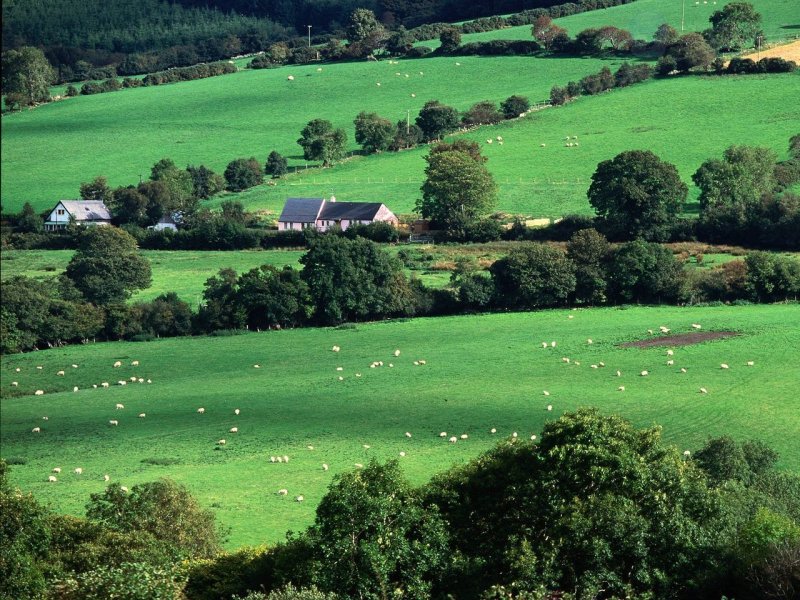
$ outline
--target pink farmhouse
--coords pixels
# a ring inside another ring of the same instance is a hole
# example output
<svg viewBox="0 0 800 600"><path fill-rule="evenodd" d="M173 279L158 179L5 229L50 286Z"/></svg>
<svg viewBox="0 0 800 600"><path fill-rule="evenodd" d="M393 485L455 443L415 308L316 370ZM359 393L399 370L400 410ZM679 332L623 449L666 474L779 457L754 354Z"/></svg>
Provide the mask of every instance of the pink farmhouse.
<svg viewBox="0 0 800 600"><path fill-rule="evenodd" d="M359 224L368 224L378 221L382 221L397 226L399 220L383 203L337 202L333 196L328 200L321 198L288 198L278 221L278 227L280 231L314 228L318 231L326 231L329 227L337 226L345 231L350 225Z"/></svg>

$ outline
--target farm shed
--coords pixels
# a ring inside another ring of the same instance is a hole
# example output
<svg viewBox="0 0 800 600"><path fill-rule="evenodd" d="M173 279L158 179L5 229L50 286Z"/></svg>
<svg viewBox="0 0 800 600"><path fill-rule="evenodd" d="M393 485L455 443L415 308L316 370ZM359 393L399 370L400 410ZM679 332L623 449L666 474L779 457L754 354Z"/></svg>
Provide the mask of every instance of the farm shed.
<svg viewBox="0 0 800 600"><path fill-rule="evenodd" d="M111 216L109 210L102 201L72 200L62 200L52 209L44 224L45 231L51 231L63 229L72 221L78 224L90 226L103 225L111 225Z"/></svg>
<svg viewBox="0 0 800 600"><path fill-rule="evenodd" d="M337 202L334 196L327 200L323 198L288 198L278 221L278 229L282 231L289 230L300 230L312 227L319 231L325 231L332 226L339 226L343 230L354 224L369 224L376 221L388 222L397 227L398 219L383 203Z"/></svg>

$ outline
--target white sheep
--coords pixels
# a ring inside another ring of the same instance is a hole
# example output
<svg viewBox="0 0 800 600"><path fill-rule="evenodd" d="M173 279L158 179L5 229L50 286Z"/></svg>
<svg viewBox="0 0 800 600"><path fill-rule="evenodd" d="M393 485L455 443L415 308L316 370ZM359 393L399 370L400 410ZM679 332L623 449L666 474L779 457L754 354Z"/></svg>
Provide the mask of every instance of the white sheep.
<svg viewBox="0 0 800 600"><path fill-rule="evenodd" d="M144 418L146 417L146 413L140 413L138 416L138 418Z"/></svg>
<svg viewBox="0 0 800 600"><path fill-rule="evenodd" d="M405 436L408 438L411 438L412 436L413 435L409 432L405 432Z"/></svg>
<svg viewBox="0 0 800 600"><path fill-rule="evenodd" d="M546 145L545 143L541 143L540 146L541 147L543 148L547 146Z"/></svg>
<svg viewBox="0 0 800 600"><path fill-rule="evenodd" d="M367 444L363 444L362 448L363 447L365 449L370 449L371 446Z"/></svg>
<svg viewBox="0 0 800 600"><path fill-rule="evenodd" d="M649 374L650 373L646 370L644 370L639 374L642 376L648 376Z"/></svg>
<svg viewBox="0 0 800 600"><path fill-rule="evenodd" d="M308 450L312 451L314 450L314 446L312 445L308 445L307 448Z"/></svg>
<svg viewBox="0 0 800 600"><path fill-rule="evenodd" d="M590 338L591 339L587 339L587 344L589 345L593 344L593 340Z"/></svg>
<svg viewBox="0 0 800 600"><path fill-rule="evenodd" d="M557 347L556 346L556 341L551 341L550 346L553 348Z"/></svg>
<svg viewBox="0 0 800 600"><path fill-rule="evenodd" d="M359 463L354 463L354 466L359 469L363 468L363 464Z"/></svg>
<svg viewBox="0 0 800 600"><path fill-rule="evenodd" d="M11 387L16 387L18 386L18 382L16 381L12 381L11 385L13 386Z"/></svg>
<svg viewBox="0 0 800 600"><path fill-rule="evenodd" d="M338 379L338 381L342 381L345 379L341 376L339 376Z"/></svg>
<svg viewBox="0 0 800 600"><path fill-rule="evenodd" d="M200 414L204 414L205 410L205 408L201 407L199 408L198 408L196 412Z"/></svg>
<svg viewBox="0 0 800 600"><path fill-rule="evenodd" d="M405 457L406 455L407 454L403 451L402 450L399 454L400 457Z"/></svg>
<svg viewBox="0 0 800 600"><path fill-rule="evenodd" d="M443 438L447 437L447 432L443 431L439 434L440 439L441 438Z"/></svg>
<svg viewBox="0 0 800 600"><path fill-rule="evenodd" d="M130 382L136 382L137 380L138 379L134 376L132 376L129 378Z"/></svg>
<svg viewBox="0 0 800 600"><path fill-rule="evenodd" d="M303 502L304 500L304 496L300 495L298 495L295 499L296 502Z"/></svg>
<svg viewBox="0 0 800 600"><path fill-rule="evenodd" d="M110 476L108 474L104 474L103 479L106 483L107 482L110 480Z"/></svg>
<svg viewBox="0 0 800 600"><path fill-rule="evenodd" d="M294 80L294 76L293 75L289 75L287 78L288 81L292 81Z"/></svg>
<svg viewBox="0 0 800 600"><path fill-rule="evenodd" d="M700 324L694 323L690 326L695 329L701 329L702 326Z"/></svg>
<svg viewBox="0 0 800 600"><path fill-rule="evenodd" d="M46 416L44 416L43 415L42 420L47 421L50 419Z"/></svg>
<svg viewBox="0 0 800 600"><path fill-rule="evenodd" d="M749 366L754 366L754 361L747 361L746 365Z"/></svg>
<svg viewBox="0 0 800 600"><path fill-rule="evenodd" d="M114 368L122 367L120 366L122 365L121 361L116 361L113 365Z"/></svg>
<svg viewBox="0 0 800 600"><path fill-rule="evenodd" d="M32 429L32 433L39 433L41 432L41 428L37 426Z"/></svg>
<svg viewBox="0 0 800 600"><path fill-rule="evenodd" d="M139 384L144 383L144 379L142 378L140 378L137 380Z"/></svg>
<svg viewBox="0 0 800 600"><path fill-rule="evenodd" d="M570 362L570 358L568 357L562 357L562 362L569 364Z"/></svg>
<svg viewBox="0 0 800 600"><path fill-rule="evenodd" d="M542 346L543 348L547 348L548 346L547 342L542 342Z"/></svg>
<svg viewBox="0 0 800 600"><path fill-rule="evenodd" d="M669 356L673 356L674 354L673 350L667 350L666 353Z"/></svg>
<svg viewBox="0 0 800 600"><path fill-rule="evenodd" d="M340 351L340 347L336 345L335 344L332 348L333 353L334 352L338 352Z"/></svg>
<svg viewBox="0 0 800 600"><path fill-rule="evenodd" d="M50 475L48 478L48 481L52 483L55 482L57 482L57 478L54 476Z"/></svg>
<svg viewBox="0 0 800 600"><path fill-rule="evenodd" d="M464 440L468 439L468 435L466 434L462 434L460 437L460 439Z"/></svg>
<svg viewBox="0 0 800 600"><path fill-rule="evenodd" d="M21 372L21 368L17 367L15 370L15 372Z"/></svg>
<svg viewBox="0 0 800 600"><path fill-rule="evenodd" d="M38 370L42 370L43 368L43 366L37 366L36 369Z"/></svg>
<svg viewBox="0 0 800 600"><path fill-rule="evenodd" d="M240 413L240 408L239 410L238 408L234 410L234 414L238 416Z"/></svg>
<svg viewBox="0 0 800 600"><path fill-rule="evenodd" d="M101 385L102 388L109 388L109 385L111 385L107 382L102 382Z"/></svg>
<svg viewBox="0 0 800 600"><path fill-rule="evenodd" d="M339 366L340 367L336 367L336 371L343 371L343 367ZM375 363L374 362L372 366L371 364L371 368L374 368Z"/></svg>
<svg viewBox="0 0 800 600"><path fill-rule="evenodd" d="M491 434L495 434L497 432L496 428L491 428L490 432Z"/></svg>
<svg viewBox="0 0 800 600"><path fill-rule="evenodd" d="M98 385L97 384L93 384L92 387L93 389L97 389L98 387Z"/></svg>
<svg viewBox="0 0 800 600"><path fill-rule="evenodd" d="M146 383L151 384L152 382L152 380L148 378L146 381Z"/></svg>
<svg viewBox="0 0 800 600"><path fill-rule="evenodd" d="M395 357L399 357L401 353L399 349L396 349L393 354Z"/></svg>
<svg viewBox="0 0 800 600"><path fill-rule="evenodd" d="M220 439L219 441L218 439L217 445L218 445L222 446L226 444L226 440L224 439Z"/></svg>
<svg viewBox="0 0 800 600"><path fill-rule="evenodd" d="M65 371L61 370L56 373L57 376L65 376Z"/></svg>
<svg viewBox="0 0 800 600"><path fill-rule="evenodd" d="M546 390L544 390L543 393L544 396L550 396L550 392Z"/></svg>
<svg viewBox="0 0 800 600"><path fill-rule="evenodd" d="M283 458L281 456L277 456L276 459L277 463L283 463Z"/></svg>
<svg viewBox="0 0 800 600"><path fill-rule="evenodd" d="M623 386L619 386L618 389L618 391L625 391L625 387Z"/></svg>
<svg viewBox="0 0 800 600"><path fill-rule="evenodd" d="M706 388L702 387L699 390L699 392L703 394L707 394L708 392Z"/></svg>
<svg viewBox="0 0 800 600"><path fill-rule="evenodd" d="M486 142L488 144L492 144L493 142L493 140L491 139L487 139Z"/></svg>
<svg viewBox="0 0 800 600"><path fill-rule="evenodd" d="M516 439L518 437L518 433L516 432L512 432L512 436L510 436L514 439Z"/></svg>
<svg viewBox="0 0 800 600"><path fill-rule="evenodd" d="M125 493L128 493L129 490L128 489L126 486L120 486L120 490Z"/></svg>
<svg viewBox="0 0 800 600"><path fill-rule="evenodd" d="M674 365L674 360L670 359L671 360L666 361L666 365L670 366Z"/></svg>
<svg viewBox="0 0 800 600"><path fill-rule="evenodd" d="M109 425L114 426L118 426L118 420L109 420Z"/></svg>
<svg viewBox="0 0 800 600"><path fill-rule="evenodd" d="M42 390L36 390L35 393L36 396L39 396L44 395L44 391Z"/></svg>
<svg viewBox="0 0 800 600"><path fill-rule="evenodd" d="M449 442L452 443L456 443L458 440L458 438L454 436L453 436L449 438Z"/></svg>
<svg viewBox="0 0 800 600"><path fill-rule="evenodd" d="M254 368L259 369L260 367L260 365L258 364L254 364L253 366Z"/></svg>
<svg viewBox="0 0 800 600"><path fill-rule="evenodd" d="M548 405L547 407L547 411L552 411L553 408L552 405Z"/></svg>
<svg viewBox="0 0 800 600"><path fill-rule="evenodd" d="M122 380L121 380L117 382L119 386L124 386L128 383L126 381Z"/></svg>
<svg viewBox="0 0 800 600"><path fill-rule="evenodd" d="M684 457L689 457L690 455L691 454L689 450L685 450L683 453Z"/></svg>
<svg viewBox="0 0 800 600"><path fill-rule="evenodd" d="M137 360L135 360L131 362L131 366L139 366L139 361Z"/></svg>
<svg viewBox="0 0 800 600"><path fill-rule="evenodd" d="M284 496L288 495L288 490L284 488L285 489L279 489L277 493L279 495Z"/></svg>
<svg viewBox="0 0 800 600"><path fill-rule="evenodd" d="M78 475L81 475L83 471L84 470L80 467L78 467L74 469L74 473Z"/></svg>
<svg viewBox="0 0 800 600"><path fill-rule="evenodd" d="M590 365L592 369L597 369L600 367L596 364L591 364L593 365Z"/></svg>
<svg viewBox="0 0 800 600"><path fill-rule="evenodd" d="M73 392L78 392L79 390L78 386L74 386L73 388Z"/></svg>
<svg viewBox="0 0 800 600"><path fill-rule="evenodd" d="M231 433L238 433L238 429L237 427L233 427L229 429L230 434Z"/></svg>
<svg viewBox="0 0 800 600"><path fill-rule="evenodd" d="M78 368L78 365L76 364L72 364L71 367L74 368Z"/></svg>
<svg viewBox="0 0 800 600"><path fill-rule="evenodd" d="M125 408L123 404L119 403L117 403L115 409L118 410L123 409Z"/></svg>
<svg viewBox="0 0 800 600"><path fill-rule="evenodd" d="M286 455L283 456L283 461L286 463L290 462L289 461L289 457Z"/></svg>
<svg viewBox="0 0 800 600"><path fill-rule="evenodd" d="M60 474L62 469L60 467L56 467L52 469L52 472L55 473Z"/></svg>
<svg viewBox="0 0 800 600"><path fill-rule="evenodd" d="M274 456L270 456L270 461L271 463L275 463L276 461L276 457Z"/></svg>
<svg viewBox="0 0 800 600"><path fill-rule="evenodd" d="M329 467L327 464L323 463L322 466L323 471L328 471Z"/></svg>
<svg viewBox="0 0 800 600"><path fill-rule="evenodd" d="M724 370L729 369L729 365L725 363L722 363L720 366L720 368Z"/></svg>
<svg viewBox="0 0 800 600"><path fill-rule="evenodd" d="M686 368L681 368L680 371L681 373L685 373L687 372Z"/></svg>

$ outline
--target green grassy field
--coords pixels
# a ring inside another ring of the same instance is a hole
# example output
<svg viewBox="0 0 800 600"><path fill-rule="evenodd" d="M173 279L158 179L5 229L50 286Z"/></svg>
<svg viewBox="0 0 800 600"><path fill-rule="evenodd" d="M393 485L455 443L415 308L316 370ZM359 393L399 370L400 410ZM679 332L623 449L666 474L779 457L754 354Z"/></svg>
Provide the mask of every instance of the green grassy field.
<svg viewBox="0 0 800 600"><path fill-rule="evenodd" d="M711 435L763 439L780 453L779 468L800 471L800 447L795 442L800 426L800 383L794 375L800 355L800 306L766 306L568 310L375 323L344 329L309 329L213 338L173 339L138 344L121 342L72 347L3 357L0 413L3 458L15 457L12 480L58 510L81 514L90 494L104 489L103 474L126 486L166 476L187 484L203 505L213 507L222 523L233 528L229 546L280 540L287 529L300 530L313 519L314 509L334 474L371 460L399 457L408 476L418 484L450 465L470 459L513 431L526 439L564 411L590 405L626 416L638 426L663 425L665 439L683 449L697 449ZM649 337L646 330L666 325L676 334L691 331L691 323L701 323L704 331L737 330L738 337L675 348L675 366L666 366L666 348L618 348L617 343ZM92 385L132 377L150 378L152 383L92 389ZM452 445L438 436L440 431L470 438ZM63 468L56 484L46 483L53 467ZM289 455L289 464L272 464L269 456ZM557 348L541 349L542 342L557 341ZM289 489L289 498L275 495L279 488ZM291 501L297 493L306 496L304 504ZM385 366L372 369L369 364L379 359Z"/></svg>
<svg viewBox="0 0 800 600"><path fill-rule="evenodd" d="M468 133L463 136L481 143L491 171L499 184L497 210L535 217L559 217L569 213L592 214L585 194L597 164L629 149L649 149L665 160L675 164L691 191L688 212L697 212L696 191L690 177L707 158L720 157L725 148L736 143L771 147L782 160L787 157L789 132L800 130L800 107L788 101L800 84L799 74L772 76L691 77L653 81L597 96L584 97L563 107L541 110L521 119ZM234 196L219 196L210 203L217 206L223 199L234 197L250 208L278 214L287 196L328 196L333 193L341 200L381 200L397 213L412 213L424 176L426 146L415 150L356 158L330 169L314 169L288 177L275 186L260 186ZM563 142L565 135L579 135L579 147L567 148ZM481 58L463 58L463 66L480 70ZM503 136L504 144L486 144L487 137Z"/></svg>
<svg viewBox="0 0 800 600"><path fill-rule="evenodd" d="M632 3L601 10L587 12L554 20L557 24L566 29L573 36L584 29L612 25L628 30L637 39L651 40L657 28L665 22L681 31L682 0L637 0ZM767 44L796 38L800 33L800 8L795 0L749 0L762 17L762 27ZM701 31L710 28L709 16L730 2L697 2L693 0L685 0L684 32ZM531 40L531 26L527 25L480 33L462 35L462 43L502 39ZM440 46L438 40L423 41L419 44L434 48Z"/></svg>
<svg viewBox="0 0 800 600"><path fill-rule="evenodd" d="M180 166L205 164L219 172L234 158L255 156L263 162L273 148L290 158L290 165L304 165L301 149L296 142L301 130L310 119L325 118L348 131L349 149L356 150L352 121L361 110L374 111L396 121L415 115L426 101L434 98L463 110L485 98L499 101L518 92L537 100L546 98L553 83L581 77L607 64L613 68L621 61L593 59L538 60L521 56L464 60L459 68L451 58L406 60L395 66L387 61L295 66L269 70L248 70L236 74L164 86L129 89L113 93L78 97L3 117L1 194L4 210L14 212L27 200L40 210L53 206L57 199L77 197L80 183L105 174L113 186L131 184L148 177L153 162L169 156Z"/></svg>

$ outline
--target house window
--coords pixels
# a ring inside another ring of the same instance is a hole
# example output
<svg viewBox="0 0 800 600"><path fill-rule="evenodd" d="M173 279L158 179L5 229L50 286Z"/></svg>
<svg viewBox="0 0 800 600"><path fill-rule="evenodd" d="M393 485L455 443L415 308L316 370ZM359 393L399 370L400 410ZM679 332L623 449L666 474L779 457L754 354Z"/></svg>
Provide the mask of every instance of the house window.
<svg viewBox="0 0 800 600"><path fill-rule="evenodd" d="M57 215L63 215L65 214L65 210L63 209L58 209L57 211Z"/></svg>

